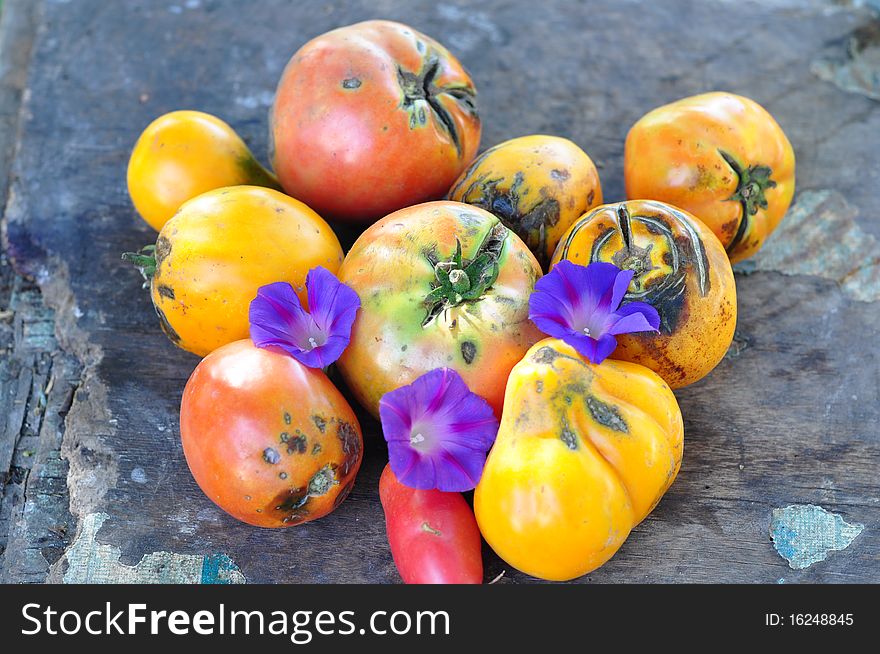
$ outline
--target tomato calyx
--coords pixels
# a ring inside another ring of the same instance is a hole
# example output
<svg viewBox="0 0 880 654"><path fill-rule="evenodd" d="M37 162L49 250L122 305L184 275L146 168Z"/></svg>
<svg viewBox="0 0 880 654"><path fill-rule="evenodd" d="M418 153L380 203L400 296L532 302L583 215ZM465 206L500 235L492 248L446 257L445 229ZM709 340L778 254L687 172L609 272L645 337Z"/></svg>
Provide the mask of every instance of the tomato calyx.
<svg viewBox="0 0 880 654"><path fill-rule="evenodd" d="M440 260L433 250L426 252L425 256L434 268L435 279L432 284L432 289L425 298L424 302L427 307L427 314L421 326L426 326L443 311L467 302L477 301L491 288L499 274L499 257L509 231L500 221L492 228L483 241L472 259L463 258L460 240L456 239L456 251L450 259Z"/></svg>
<svg viewBox="0 0 880 654"><path fill-rule="evenodd" d="M739 202L742 206L743 215L737 232L726 249L729 253L736 248L748 232L751 215L756 215L759 209L768 209L768 202L765 195L766 190L776 187L777 183L771 177L773 172L770 167L758 164L744 167L731 155L720 149L719 154L738 176L738 185L736 191L726 200Z"/></svg>
<svg viewBox="0 0 880 654"><path fill-rule="evenodd" d="M143 247L138 252L126 252L122 254L122 260L130 263L136 267L144 278L143 288L148 288L153 277L157 271L156 245L151 244Z"/></svg>
<svg viewBox="0 0 880 654"><path fill-rule="evenodd" d="M428 119L424 104L425 102L444 130L449 135L460 158L462 154L461 138L455 120L449 111L439 100L438 96L446 94L470 113L476 115L475 98L475 91L470 87L459 85L437 86L434 81L440 69L440 61L435 53L429 53L426 57L419 73L414 73L398 67L398 82L403 94L402 108L409 114L409 125L410 129L426 125Z"/></svg>

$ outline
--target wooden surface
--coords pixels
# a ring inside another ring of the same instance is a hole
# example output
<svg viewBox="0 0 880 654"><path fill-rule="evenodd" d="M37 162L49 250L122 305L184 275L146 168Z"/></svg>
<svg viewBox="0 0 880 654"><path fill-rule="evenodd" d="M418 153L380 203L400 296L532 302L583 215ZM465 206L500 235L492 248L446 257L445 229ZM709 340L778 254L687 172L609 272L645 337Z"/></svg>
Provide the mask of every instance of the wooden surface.
<svg viewBox="0 0 880 654"><path fill-rule="evenodd" d="M376 16L405 21L442 41L459 56L476 81L484 124L483 148L520 134L545 133L571 137L597 161L607 201L622 199L622 150L626 130L644 111L682 96L718 88L752 96L778 117L798 155L797 206L785 220L786 233L738 271L739 323L732 351L708 379L677 393L685 419L686 443L681 474L663 501L610 562L581 582L880 582L880 392L878 247L880 232L880 104L876 99L878 23L870 8L819 0L618 2L481 2L476 10L458 2L321 2L185 0L135 2L6 0L0 46L0 175L5 253L0 268L0 579L8 581L101 581L398 582L385 537L376 483L387 454L376 424L365 417L366 459L350 499L326 519L284 531L259 530L233 521L202 495L187 471L178 437L177 413L183 385L198 359L174 348L161 333L139 278L118 256L156 238L136 215L125 191L125 169L130 149L144 125L163 112L184 108L205 110L228 120L262 157L266 147L266 114L276 82L289 56L310 37L332 28ZM848 547L803 570L792 570L774 548L768 533L773 508L813 503L866 527ZM507 571L499 583L529 581L486 551L486 579Z"/></svg>

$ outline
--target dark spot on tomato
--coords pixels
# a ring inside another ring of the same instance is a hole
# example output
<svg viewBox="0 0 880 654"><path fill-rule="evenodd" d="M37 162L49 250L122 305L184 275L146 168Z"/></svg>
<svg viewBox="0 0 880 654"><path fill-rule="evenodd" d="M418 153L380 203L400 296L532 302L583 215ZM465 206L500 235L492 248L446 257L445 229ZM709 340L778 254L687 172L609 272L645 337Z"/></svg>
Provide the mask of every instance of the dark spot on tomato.
<svg viewBox="0 0 880 654"><path fill-rule="evenodd" d="M570 427L566 418L562 416L561 421L561 425L560 438L567 448L574 451L578 449L578 438L576 433Z"/></svg>
<svg viewBox="0 0 880 654"><path fill-rule="evenodd" d="M588 205L592 205L594 201L595 197L595 191L591 190L587 197L587 201Z"/></svg>
<svg viewBox="0 0 880 654"><path fill-rule="evenodd" d="M291 416L288 412L284 412L283 417L285 424L290 425L292 420Z"/></svg>
<svg viewBox="0 0 880 654"><path fill-rule="evenodd" d="M283 480L287 479L288 475L286 472L282 472L280 473L279 474L279 478Z"/></svg>
<svg viewBox="0 0 880 654"><path fill-rule="evenodd" d="M301 454L306 452L307 446L307 440L304 434L297 432L295 436L291 437L287 442L287 454L290 455L297 453Z"/></svg>
<svg viewBox="0 0 880 654"><path fill-rule="evenodd" d="M180 336L176 332L167 319L162 309L154 304L155 311L159 319L160 327L164 334L175 344L179 344L181 340Z"/></svg>
<svg viewBox="0 0 880 654"><path fill-rule="evenodd" d="M313 445L311 453L313 456L316 455L322 451L322 447L321 444L316 442Z"/></svg>
<svg viewBox="0 0 880 654"><path fill-rule="evenodd" d="M585 395L585 402L589 412L594 420L601 425L618 432L628 433L628 425L615 406L600 400L592 395Z"/></svg>
<svg viewBox="0 0 880 654"><path fill-rule="evenodd" d="M282 432L280 435L280 443L284 443L288 442L290 438L290 434L287 432Z"/></svg>
<svg viewBox="0 0 880 654"><path fill-rule="evenodd" d="M164 285L159 285L157 288L158 293L162 296L167 298L171 300L175 300L175 295L174 291L170 286Z"/></svg>
<svg viewBox="0 0 880 654"><path fill-rule="evenodd" d="M561 169L552 169L550 172L551 177L556 180L565 180L569 179L570 175L569 171L564 169L560 170Z"/></svg>
<svg viewBox="0 0 880 654"><path fill-rule="evenodd" d="M543 380L537 380L536 383L536 391L539 395L543 392L544 384Z"/></svg>
<svg viewBox="0 0 880 654"><path fill-rule="evenodd" d="M360 452L361 448L359 435L354 426L349 423L344 421L340 421L337 428L337 436L341 443L344 456L340 469L340 474L344 477L357 465L360 459Z"/></svg>
<svg viewBox="0 0 880 654"><path fill-rule="evenodd" d="M171 254L172 248L170 240L164 236L159 236L156 243L155 253L157 271L161 266L163 261Z"/></svg>
<svg viewBox="0 0 880 654"><path fill-rule="evenodd" d="M406 351L408 349L408 345L404 344L401 348L401 351Z"/></svg>
<svg viewBox="0 0 880 654"><path fill-rule="evenodd" d="M355 89L359 88L362 84L361 80L357 78L347 78L342 81L342 87L346 89Z"/></svg>
<svg viewBox="0 0 880 654"><path fill-rule="evenodd" d="M273 448L267 448L262 452L262 457L265 462L272 465L277 464L280 460L280 456L277 450Z"/></svg>
<svg viewBox="0 0 880 654"><path fill-rule="evenodd" d="M552 365L558 357L563 356L550 346L544 346L532 355L532 359L535 363L547 365Z"/></svg>
<svg viewBox="0 0 880 654"><path fill-rule="evenodd" d="M477 350L475 343L468 341L463 341L460 348L462 356L466 364L471 364L474 360L476 356Z"/></svg>
<svg viewBox="0 0 880 654"><path fill-rule="evenodd" d="M327 421L322 417L317 415L313 415L312 420L318 429L322 434L325 433Z"/></svg>
<svg viewBox="0 0 880 654"><path fill-rule="evenodd" d="M312 478L309 482L308 489L309 496L321 496L326 494L332 486L339 483L336 475L335 466L332 464L327 464L320 469Z"/></svg>

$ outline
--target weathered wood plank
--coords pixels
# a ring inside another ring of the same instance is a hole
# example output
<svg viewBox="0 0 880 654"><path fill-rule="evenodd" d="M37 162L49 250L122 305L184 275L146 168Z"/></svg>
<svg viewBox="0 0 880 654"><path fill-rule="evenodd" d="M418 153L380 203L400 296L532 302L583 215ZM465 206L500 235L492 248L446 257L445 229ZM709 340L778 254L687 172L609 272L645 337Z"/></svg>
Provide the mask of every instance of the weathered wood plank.
<svg viewBox="0 0 880 654"><path fill-rule="evenodd" d="M711 377L677 394L687 423L683 472L665 499L606 566L581 580L671 582L880 581L880 496L875 479L880 453L880 360L876 346L880 308L874 290L880 192L876 137L880 130L880 103L821 79L814 71L847 65L846 45L851 34L877 22L871 13L819 1L753 3L746 12L726 1L483 3L478 9L454 2L243 3L218 1L109 3L83 0L76 3L41 2L41 29L35 45L13 182L4 219L9 252L20 271L33 275L52 310L59 350L77 361L60 372L57 352L51 365L57 404L77 389L66 417L45 417L39 432L40 449L46 453L44 506L63 505L42 522L16 521L16 558L6 557L5 578L33 580L55 559L49 579L80 580L83 560L118 576L121 565L176 561L188 580L201 557L228 556L228 569L252 581L396 581L376 489L386 452L376 423L365 418L366 459L351 498L326 519L281 532L255 529L229 519L202 495L187 472L177 433L177 408L184 382L198 360L173 348L159 332L137 276L118 257L155 237L136 217L126 194L124 172L130 147L152 117L175 108L199 108L227 119L259 153L265 152L266 111L281 70L292 52L309 37L339 25L379 16L405 21L438 38L456 52L477 81L486 146L529 132L571 137L597 161L608 201L622 198L622 148L627 128L646 110L684 95L724 88L756 98L779 119L798 151L799 213L792 213L794 236L768 244L768 254L738 272L739 320L736 346ZM792 504L817 504L866 526L851 546L804 570L793 571L772 547L768 532L772 509ZM63 524L68 494L51 484L65 473L53 463L51 429L69 463L69 508L77 525L100 525L72 548L77 566L58 556L70 537L49 539L49 523ZM527 581L487 551L487 580L507 569L501 583ZM40 529L49 545L35 549Z"/></svg>

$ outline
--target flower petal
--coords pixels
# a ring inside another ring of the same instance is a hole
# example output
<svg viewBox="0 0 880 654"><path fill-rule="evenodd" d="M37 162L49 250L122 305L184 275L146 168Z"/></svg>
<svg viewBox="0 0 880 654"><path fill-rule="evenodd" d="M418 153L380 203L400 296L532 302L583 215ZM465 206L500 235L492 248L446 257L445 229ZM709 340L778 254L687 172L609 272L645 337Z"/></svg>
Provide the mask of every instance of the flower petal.
<svg viewBox="0 0 880 654"><path fill-rule="evenodd" d="M595 363L596 354L597 340L579 332L570 331L561 337L562 340L573 347L577 352L591 361Z"/></svg>
<svg viewBox="0 0 880 654"><path fill-rule="evenodd" d="M481 474L487 451L494 441L498 428L498 422L489 404L482 398L471 392L456 370L440 367L423 375L410 384L385 394L380 401L379 410L384 436L388 444L390 465L401 483L417 489L437 488L444 491L462 491L474 488ZM411 440L416 429L425 437L415 446Z"/></svg>
<svg viewBox="0 0 880 654"><path fill-rule="evenodd" d="M312 319L303 309L297 296L291 285L286 282L277 282L259 287L256 297L249 304L250 336L257 347L286 344L298 348L300 342L297 337L308 332L313 325Z"/></svg>
<svg viewBox="0 0 880 654"><path fill-rule="evenodd" d="M620 270L614 280L608 304L606 305L606 309L613 310L619 307L626 293L634 275L634 271L630 270Z"/></svg>
<svg viewBox="0 0 880 654"><path fill-rule="evenodd" d="M605 334L598 339L596 349L595 358L590 361L595 364L600 364L617 348L617 342L613 335L609 334Z"/></svg>
<svg viewBox="0 0 880 654"><path fill-rule="evenodd" d="M358 295L353 289L338 280L336 276L325 268L319 266L309 271L306 278L309 312L320 329L328 335L342 335L346 340L350 339L350 333L360 302Z"/></svg>
<svg viewBox="0 0 880 654"><path fill-rule="evenodd" d="M613 315L616 319L607 329L608 334L617 335L627 333L639 332L658 331L660 320L657 310L652 306L643 302L632 302L618 309Z"/></svg>

